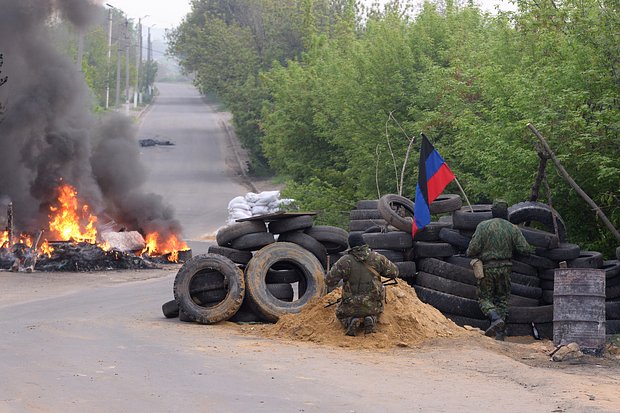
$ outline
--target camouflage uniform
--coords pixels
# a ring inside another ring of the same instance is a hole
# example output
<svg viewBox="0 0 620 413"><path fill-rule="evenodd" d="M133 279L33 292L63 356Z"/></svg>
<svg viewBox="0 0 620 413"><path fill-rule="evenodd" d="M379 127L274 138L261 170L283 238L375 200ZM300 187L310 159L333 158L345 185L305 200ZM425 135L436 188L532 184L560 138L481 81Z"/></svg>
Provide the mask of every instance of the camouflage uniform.
<svg viewBox="0 0 620 413"><path fill-rule="evenodd" d="M494 218L483 222L478 225L467 250L467 256L479 258L483 262L484 268L484 277L479 280L478 289L479 304L483 313L487 315L494 310L504 319L507 315L507 310L511 287L510 276L512 269L511 259L514 251L527 256L533 249L527 242L518 228L507 220L499 218Z"/></svg>
<svg viewBox="0 0 620 413"><path fill-rule="evenodd" d="M384 256L370 250L366 244L349 249L348 254L337 261L326 276L326 285L331 289L336 287L340 280L343 280L343 288L342 299L336 310L336 316L346 327L353 318L363 318L367 316L378 317L383 311L384 307L385 293L381 278L370 271L366 265L372 268L381 276L388 278L394 278L398 276L398 268Z"/></svg>

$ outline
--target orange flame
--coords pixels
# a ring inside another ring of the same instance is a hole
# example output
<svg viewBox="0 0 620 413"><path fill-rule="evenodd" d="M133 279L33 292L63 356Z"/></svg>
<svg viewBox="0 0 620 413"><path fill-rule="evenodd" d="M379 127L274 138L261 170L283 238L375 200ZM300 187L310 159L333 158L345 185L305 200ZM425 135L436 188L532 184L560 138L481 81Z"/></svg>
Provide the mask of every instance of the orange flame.
<svg viewBox="0 0 620 413"><path fill-rule="evenodd" d="M75 188L70 185L66 184L61 186L58 189L59 194L58 198L59 206L50 206L50 220L49 225L50 231L61 240L73 240L77 242L84 242L95 243L97 234L96 226L97 218L89 213L89 205L85 204L81 205L77 197L78 194Z"/></svg>
<svg viewBox="0 0 620 413"><path fill-rule="evenodd" d="M170 254L167 259L172 262L178 262L178 251L189 249L186 243L178 239L176 235L171 235L166 241L161 241L158 233L148 233L145 240L147 246L143 249L142 254L155 255L161 255Z"/></svg>
<svg viewBox="0 0 620 413"><path fill-rule="evenodd" d="M46 255L51 258L51 255L54 250L54 248L50 245L49 244L47 240L45 240L39 249L39 255Z"/></svg>
<svg viewBox="0 0 620 413"><path fill-rule="evenodd" d="M0 233L0 248L4 248L8 247L9 234L8 231L3 231L1 232Z"/></svg>
<svg viewBox="0 0 620 413"><path fill-rule="evenodd" d="M29 247L32 247L33 243L32 237L30 235L22 233L19 238L19 243L24 244Z"/></svg>

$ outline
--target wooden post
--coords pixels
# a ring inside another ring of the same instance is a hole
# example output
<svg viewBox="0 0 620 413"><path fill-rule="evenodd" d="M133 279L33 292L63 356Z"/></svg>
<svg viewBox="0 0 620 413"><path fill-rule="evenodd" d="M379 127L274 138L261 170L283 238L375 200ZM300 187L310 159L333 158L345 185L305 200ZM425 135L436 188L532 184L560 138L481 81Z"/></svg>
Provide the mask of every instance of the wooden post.
<svg viewBox="0 0 620 413"><path fill-rule="evenodd" d="M534 183L532 187L532 193L531 191L530 201L537 201L539 194L540 186L542 182L545 177L545 172L547 161L550 157L543 151L538 150L538 155L540 159L539 162L538 172Z"/></svg>
<svg viewBox="0 0 620 413"><path fill-rule="evenodd" d="M10 249L13 245L13 234L14 230L13 219L13 206L12 202L9 202L7 209L7 227L6 229L8 233L8 249Z"/></svg>
<svg viewBox="0 0 620 413"><path fill-rule="evenodd" d="M526 125L540 141L542 144L546 152L554 163L560 173L569 184L586 202L595 212L612 233L616 239L620 241L620 232L617 230L598 206L577 184L570 176L555 156L548 144L538 130L530 123Z"/></svg>

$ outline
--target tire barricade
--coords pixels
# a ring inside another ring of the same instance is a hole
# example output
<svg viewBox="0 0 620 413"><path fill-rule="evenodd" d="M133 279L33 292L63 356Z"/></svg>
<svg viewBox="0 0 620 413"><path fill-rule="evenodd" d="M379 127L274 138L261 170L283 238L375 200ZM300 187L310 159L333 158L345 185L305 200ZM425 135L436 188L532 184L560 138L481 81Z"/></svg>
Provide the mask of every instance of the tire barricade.
<svg viewBox="0 0 620 413"><path fill-rule="evenodd" d="M348 232L340 228L328 226L315 226L312 215L285 215L263 219L256 217L229 225L220 229L216 236L217 245L210 246L207 254L197 256L183 265L176 276L173 290L175 299L163 304L162 311L167 318L179 317L183 321L193 321L205 324L211 324L227 320L238 322L276 322L280 316L289 313L297 313L313 298L325 294L325 272L342 256L342 252L348 248Z"/></svg>
<svg viewBox="0 0 620 413"><path fill-rule="evenodd" d="M414 205L409 199L389 193L380 199L359 201L355 210L351 211L349 231L361 233L371 248L396 262L399 267L407 265L407 271L399 276L415 288L421 300L436 307L459 325L469 325L483 329L488 327L488 322L477 307L476 280L469 265L470 258L465 257L465 252L478 224L492 217L490 204L463 206L459 195L443 194L431 206L431 215L436 218L412 239L411 233ZM509 335L533 335L532 322L542 337L553 338L553 308L554 270L565 260L569 268L602 268L606 271L607 321L607 334L618 334L620 329L620 246L613 260L604 260L600 252L581 250L578 245L567 242L566 228L564 222L557 212L545 204L534 202L522 202L509 207L509 220L519 227L527 241L535 248L535 253L527 257L516 257L513 261L507 330Z"/></svg>

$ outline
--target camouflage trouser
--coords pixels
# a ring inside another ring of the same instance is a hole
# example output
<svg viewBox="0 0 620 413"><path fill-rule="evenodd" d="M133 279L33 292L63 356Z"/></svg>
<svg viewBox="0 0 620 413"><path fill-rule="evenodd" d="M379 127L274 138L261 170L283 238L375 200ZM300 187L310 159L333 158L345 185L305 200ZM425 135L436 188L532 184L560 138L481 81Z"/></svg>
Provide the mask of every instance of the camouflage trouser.
<svg viewBox="0 0 620 413"><path fill-rule="evenodd" d="M480 308L483 314L487 315L490 311L495 310L504 320L508 313L508 301L511 289L510 277L512 266L510 265L496 267L484 267L484 278L479 280L478 289L478 296Z"/></svg>

